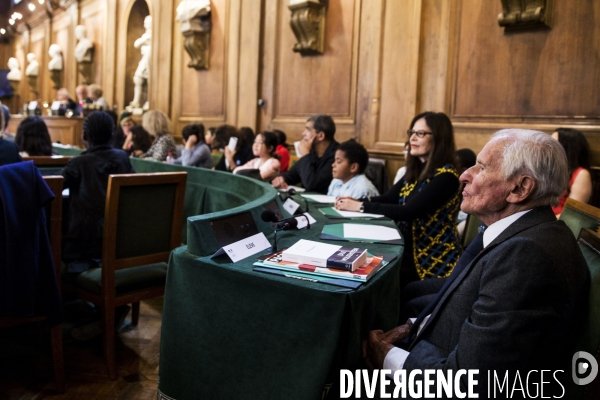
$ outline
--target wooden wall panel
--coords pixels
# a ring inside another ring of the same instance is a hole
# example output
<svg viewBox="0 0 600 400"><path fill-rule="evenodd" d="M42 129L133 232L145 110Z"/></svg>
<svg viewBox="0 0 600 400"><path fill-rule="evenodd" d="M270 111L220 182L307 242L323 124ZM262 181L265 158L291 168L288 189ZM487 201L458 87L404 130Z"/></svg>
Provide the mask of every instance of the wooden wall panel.
<svg viewBox="0 0 600 400"><path fill-rule="evenodd" d="M80 9L80 24L85 26L87 31L87 37L92 40L95 46L92 78L92 82L98 84L103 87L105 98L111 103L112 97L110 94L112 90L105 80L106 69L109 68L109 64L105 61L107 49L111 52L115 50L111 42L107 41L111 39L107 34L107 2L102 0L89 0L81 2ZM78 74L78 84L81 84L81 78ZM112 67L109 72L112 72Z"/></svg>
<svg viewBox="0 0 600 400"><path fill-rule="evenodd" d="M475 118L512 118L533 117L537 118L574 117L600 118L600 98L597 94L597 89L600 85L600 70L596 68L600 54L600 1L584 0L575 2L555 1L553 20L554 24L551 30L523 32L505 34L503 29L498 26L497 16L501 9L500 1L463 0L460 18L460 30L454 112L454 117Z"/></svg>
<svg viewBox="0 0 600 400"><path fill-rule="evenodd" d="M48 54L49 42L49 21L47 20L30 29L30 35L29 52L34 53L39 64L39 74L37 80L38 100L45 101L51 100L50 91L48 64L49 58ZM33 96L31 100L35 99Z"/></svg>
<svg viewBox="0 0 600 400"><path fill-rule="evenodd" d="M74 16L72 12L60 10L52 19L52 29L51 44L57 43L61 48L63 55L62 87L66 88L74 99L75 97L75 88L77 84L77 69L74 56L73 56L75 45L74 30L77 20L76 7ZM54 95L53 99L55 99L56 90L52 89L53 83L50 79L50 92Z"/></svg>

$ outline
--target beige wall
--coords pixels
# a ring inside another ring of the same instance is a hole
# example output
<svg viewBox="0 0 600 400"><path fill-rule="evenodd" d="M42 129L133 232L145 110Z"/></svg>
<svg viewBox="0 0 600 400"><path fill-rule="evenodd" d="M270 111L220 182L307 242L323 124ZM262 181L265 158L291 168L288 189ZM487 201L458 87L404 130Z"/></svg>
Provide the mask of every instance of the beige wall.
<svg viewBox="0 0 600 400"><path fill-rule="evenodd" d="M585 131L593 147L595 164L600 164L600 97L596 92L600 84L600 75L596 63L600 55L600 2L589 0L573 2L555 1L552 29L506 34L496 21L501 9L500 0L368 0L329 0L325 33L325 55L303 56L292 51L295 38L289 24L291 13L285 0L211 0L212 26L209 69L200 71L187 67L189 56L183 48L183 38L174 17L179 0L148 0L147 5L153 20L153 47L149 93L151 107L161 109L171 115L177 136L185 124L199 120L210 126L225 123L262 129L284 129L291 142L300 137L306 117L314 113L333 114L338 126L338 140L357 138L368 147L372 155L388 158L390 173L402 164L401 153L409 122L416 113L426 110L445 111L455 123L457 147L471 147L478 152L495 130L505 127L530 127L550 132L559 126L573 126ZM103 86L107 100L121 108L132 100L131 76L139 59L139 52L131 47L131 41L141 34L140 22L128 24L135 0L82 0L68 2L66 9L55 11L51 18L39 16L22 28L13 43L15 53L21 60L28 51L36 52L43 71L38 82L42 99L48 101L53 94L47 70L47 49L51 42L59 42L65 50L65 86L71 91L79 81L72 55L74 25L84 24L96 44L94 80ZM31 93L22 84L21 96L26 99ZM262 107L257 106L258 99L265 100Z"/></svg>

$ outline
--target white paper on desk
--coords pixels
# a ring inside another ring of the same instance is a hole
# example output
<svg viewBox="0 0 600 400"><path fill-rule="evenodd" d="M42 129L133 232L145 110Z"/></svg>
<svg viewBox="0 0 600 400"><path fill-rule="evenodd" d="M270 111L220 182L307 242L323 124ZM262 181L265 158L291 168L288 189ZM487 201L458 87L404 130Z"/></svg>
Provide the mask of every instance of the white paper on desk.
<svg viewBox="0 0 600 400"><path fill-rule="evenodd" d="M223 247L210 257L213 258L222 254L227 254L233 263L243 259L244 259L268 248L272 246L262 232L247 238Z"/></svg>
<svg viewBox="0 0 600 400"><path fill-rule="evenodd" d="M310 199L316 202L321 203L325 203L329 204L331 203L335 203L337 197L333 196L322 195L306 194L302 194L301 196L305 198Z"/></svg>
<svg viewBox="0 0 600 400"><path fill-rule="evenodd" d="M387 241L400 239L400 233L394 228L376 225L343 223L343 232L344 238L353 238L377 241Z"/></svg>
<svg viewBox="0 0 600 400"><path fill-rule="evenodd" d="M308 226L308 223L309 220L311 224L317 223L316 222L316 220L307 212L306 212L301 215L305 215L303 216L295 216L295 218L298 222L297 229L302 229ZM307 217L309 219L308 220L307 222Z"/></svg>
<svg viewBox="0 0 600 400"><path fill-rule="evenodd" d="M383 218L384 216L385 215L375 214L364 213L358 212L344 211L335 209L335 211L339 214L344 217L353 218L358 218L362 217L365 218Z"/></svg>

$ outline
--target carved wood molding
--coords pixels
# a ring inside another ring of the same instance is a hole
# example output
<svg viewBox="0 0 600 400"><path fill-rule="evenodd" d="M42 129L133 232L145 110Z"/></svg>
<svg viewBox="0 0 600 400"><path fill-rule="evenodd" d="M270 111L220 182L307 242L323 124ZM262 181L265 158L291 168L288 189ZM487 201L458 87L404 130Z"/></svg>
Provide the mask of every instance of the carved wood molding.
<svg viewBox="0 0 600 400"><path fill-rule="evenodd" d="M210 13L208 15L195 17L190 20L190 29L182 32L184 38L184 47L188 53L191 59L187 66L199 70L208 70L209 66L209 58L211 22L211 17Z"/></svg>
<svg viewBox="0 0 600 400"><path fill-rule="evenodd" d="M291 27L298 42L293 47L293 51L306 55L324 54L324 42L326 15L326 6L323 2L305 1L303 2L290 4L289 8L292 12L290 23Z"/></svg>
<svg viewBox="0 0 600 400"><path fill-rule="evenodd" d="M85 61L83 62L78 62L77 64L79 73L81 74L82 78L82 84L88 85L92 83L92 62L90 61Z"/></svg>
<svg viewBox="0 0 600 400"><path fill-rule="evenodd" d="M50 77L53 82L53 89L57 90L61 88L62 86L62 75L63 71L61 70L50 70Z"/></svg>
<svg viewBox="0 0 600 400"><path fill-rule="evenodd" d="M498 22L500 26L505 28L505 31L512 31L545 28L551 28L551 17L554 0L501 0L503 12L498 15Z"/></svg>

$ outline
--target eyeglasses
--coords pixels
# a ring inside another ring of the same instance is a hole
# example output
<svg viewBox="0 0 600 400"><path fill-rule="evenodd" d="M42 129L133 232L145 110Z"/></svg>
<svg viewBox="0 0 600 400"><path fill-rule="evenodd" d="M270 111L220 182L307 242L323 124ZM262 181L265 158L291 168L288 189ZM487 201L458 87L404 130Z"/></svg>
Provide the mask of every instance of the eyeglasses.
<svg viewBox="0 0 600 400"><path fill-rule="evenodd" d="M419 131L410 130L410 129L406 131L408 132L407 133L410 138L413 134L415 134L420 138L426 137L424 136L428 134L433 134L433 132L425 131L421 130Z"/></svg>

